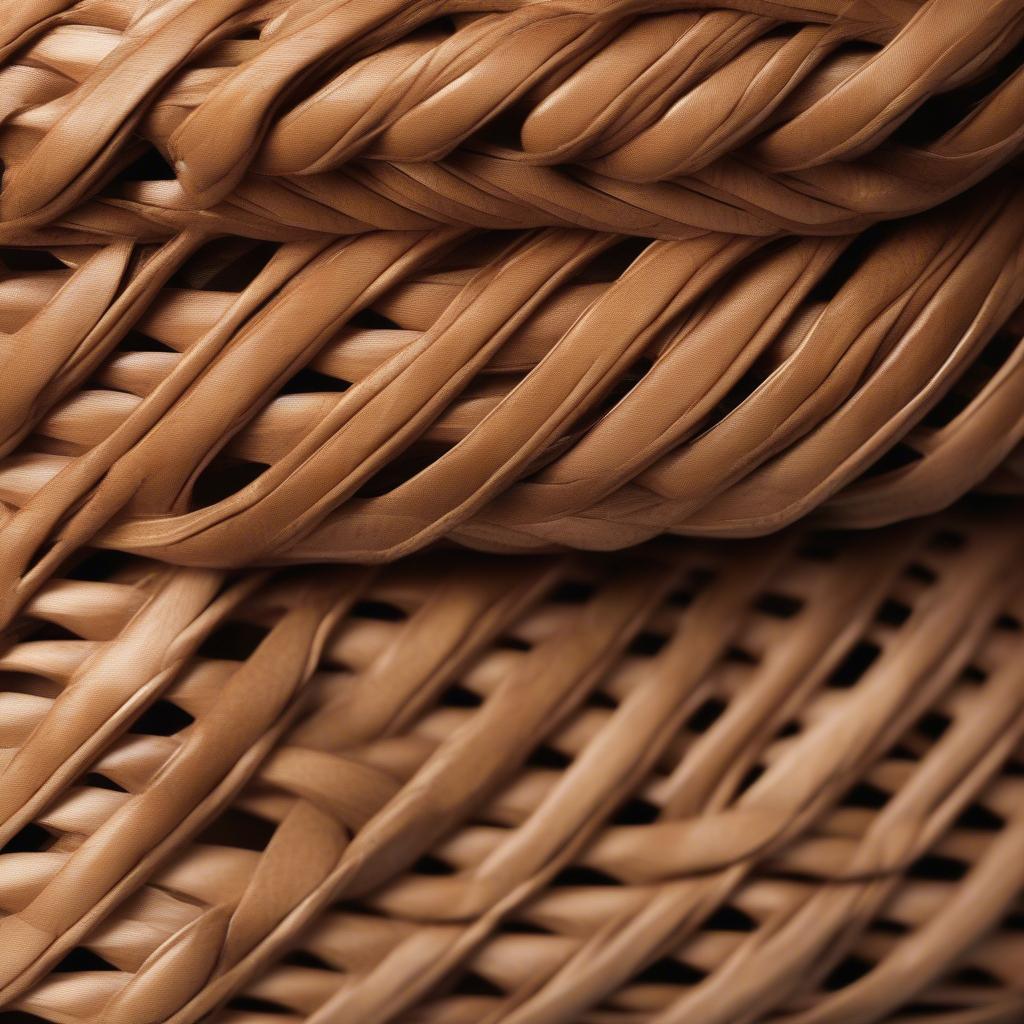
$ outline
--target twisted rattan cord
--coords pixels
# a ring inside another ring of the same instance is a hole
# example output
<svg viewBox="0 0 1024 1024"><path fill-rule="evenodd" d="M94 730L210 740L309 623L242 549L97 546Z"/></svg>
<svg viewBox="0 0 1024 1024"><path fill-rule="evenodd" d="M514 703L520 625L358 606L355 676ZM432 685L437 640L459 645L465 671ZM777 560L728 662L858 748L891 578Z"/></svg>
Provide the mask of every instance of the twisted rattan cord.
<svg viewBox="0 0 1024 1024"><path fill-rule="evenodd" d="M216 283L255 257L234 242L196 253L200 240L186 234L154 252L123 244L53 252L73 269L11 272L0 288L7 396L2 412L5 458L0 464L0 570L8 615L81 543L96 543L184 564L390 559L443 537L497 550L624 546L664 532L746 535L771 531L823 504L834 523L872 525L943 507L995 469L1023 438L1024 349L1018 308L1024 298L1024 198L1013 180L865 239L763 241L719 235L623 248L618 237L554 230L520 236L378 233L335 242L283 244L248 285L221 291Z"/></svg>
<svg viewBox="0 0 1024 1024"><path fill-rule="evenodd" d="M238 993L242 999L211 1019L227 1024L374 1022L636 1022L840 1024L898 1019L913 1004L926 1022L1015 1021L1024 1009L1020 972L1024 878L1024 540L1016 508L999 518L950 515L864 536L785 533L768 544L695 542L645 549L627 560L423 557L380 569L301 570L240 578L131 560L110 570L91 562L41 590L5 637L1 660L3 851L0 855L0 999L53 1024L185 1024Z"/></svg>
<svg viewBox="0 0 1024 1024"><path fill-rule="evenodd" d="M93 242L115 235L154 240L194 226L277 241L385 228L420 229L434 224L504 228L562 225L664 238L687 238L706 229L766 236L780 231L847 233L878 219L914 213L949 198L1015 157L1024 145L1024 72L1016 50L1024 34L1024 10L1018 0L931 0L701 3L588 0L350 0L341 4L315 0L176 0L142 5L126 0L6 0L0 7L0 157L7 167L0 196L0 238L6 242ZM149 149L163 154L173 178L105 185ZM930 98L950 94L935 139L898 131Z"/></svg>

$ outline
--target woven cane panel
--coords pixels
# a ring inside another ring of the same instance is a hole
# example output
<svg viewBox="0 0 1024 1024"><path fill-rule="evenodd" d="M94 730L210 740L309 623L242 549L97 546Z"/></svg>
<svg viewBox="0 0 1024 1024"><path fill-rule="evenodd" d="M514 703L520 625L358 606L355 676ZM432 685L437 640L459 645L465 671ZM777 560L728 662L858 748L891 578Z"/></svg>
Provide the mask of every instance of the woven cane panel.
<svg viewBox="0 0 1024 1024"><path fill-rule="evenodd" d="M865 534L789 530L765 542L664 541L629 554L507 559L437 552L379 568L293 569L235 575L95 552L40 589L4 636L0 698L4 774L0 868L0 1022L271 1024L357 1022L717 1022L1016 1022L1024 1012L1024 631L1024 542L1017 514L957 512Z"/></svg>
<svg viewBox="0 0 1024 1024"><path fill-rule="evenodd" d="M1019 0L558 0L351 0L345 3L232 0L137 2L130 0L5 0L0 10L0 158L7 167L0 196L0 241L91 243L116 235L153 240L191 229L282 240L445 225L509 229L557 225L662 238L687 238L710 230L758 236L787 232L835 234L926 209L960 192L1018 156L1024 143L1023 13Z"/></svg>

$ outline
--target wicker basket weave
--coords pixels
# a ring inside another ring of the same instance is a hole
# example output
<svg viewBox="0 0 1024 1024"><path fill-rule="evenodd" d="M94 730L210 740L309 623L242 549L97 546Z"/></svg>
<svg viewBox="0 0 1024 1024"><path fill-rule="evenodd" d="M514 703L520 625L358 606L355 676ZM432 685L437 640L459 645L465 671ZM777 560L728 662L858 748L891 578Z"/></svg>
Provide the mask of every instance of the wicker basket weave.
<svg viewBox="0 0 1024 1024"><path fill-rule="evenodd" d="M394 558L445 537L492 550L623 547L665 533L735 535L767 533L819 507L832 524L872 526L943 507L987 477L1024 440L1024 191L1008 179L927 214L853 238L765 240L713 234L674 243L555 229L531 233L381 232L333 242L273 245L180 237L151 252L122 243L38 253L0 284L0 328L7 333L7 394L0 421L0 593L7 616L79 545L96 543L177 563L212 566L319 560L371 562ZM997 486L1020 487L1008 470Z"/></svg>
<svg viewBox="0 0 1024 1024"><path fill-rule="evenodd" d="M0 625L85 544L196 566L392 560L441 539L500 552L627 547L664 533L747 536L771 532L813 511L831 525L870 527L941 509L973 487L1020 493L1024 381L1024 201L1018 155L1024 144L1024 6L1020 0L749 0L716 4L654 0L150 0L0 0L0 582Z"/></svg>
<svg viewBox="0 0 1024 1024"><path fill-rule="evenodd" d="M624 557L594 555L511 559L436 552L386 567L295 569L237 575L95 554L41 589L3 638L0 708L3 735L0 996L15 1020L125 1024L211 1020L225 1024L637 1022L839 1024L874 1021L1011 1024L1024 1016L1024 535L1013 507L997 515L960 512L863 535L789 530L766 542L664 541Z"/></svg>
<svg viewBox="0 0 1024 1024"><path fill-rule="evenodd" d="M0 1024L1022 1024L1024 1008L1024 0L0 0Z"/></svg>

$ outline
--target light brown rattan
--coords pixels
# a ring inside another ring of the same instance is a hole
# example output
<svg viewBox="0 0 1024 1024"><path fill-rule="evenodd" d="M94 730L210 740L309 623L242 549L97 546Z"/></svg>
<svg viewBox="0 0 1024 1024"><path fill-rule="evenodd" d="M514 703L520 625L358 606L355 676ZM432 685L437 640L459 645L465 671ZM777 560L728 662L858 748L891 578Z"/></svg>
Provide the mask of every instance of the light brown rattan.
<svg viewBox="0 0 1024 1024"><path fill-rule="evenodd" d="M768 533L816 509L835 525L873 526L944 507L993 472L1024 438L1024 323L1024 195L1011 177L936 210L853 238L766 240L713 234L669 243L555 229L530 233L380 232L332 242L271 244L183 235L156 249L126 243L7 252L10 270L0 285L5 401L0 409L0 591L8 617L78 546L95 543L176 563L212 566L323 560L369 562L392 559L442 538L500 551L622 547L662 533L748 535ZM1011 467L994 481L999 490L1020 488Z"/></svg>
<svg viewBox="0 0 1024 1024"><path fill-rule="evenodd" d="M1021 1024L1024 1002L1024 508L1005 496L1024 493L1024 0L0 0L0 1024ZM1002 495L929 516L976 488Z"/></svg>
<svg viewBox="0 0 1024 1024"><path fill-rule="evenodd" d="M1024 144L1024 68L1021 64L1024 12L1019 0L402 0L160 0L1 0L0 13L0 159L8 166L0 193L0 241L94 242L115 235L154 240L191 227L277 240L443 225L509 228L561 225L663 238L685 238L708 229L760 236L784 231L840 233L935 206L1016 157Z"/></svg>
<svg viewBox="0 0 1024 1024"><path fill-rule="evenodd" d="M918 1022L922 1024L1011 1024L1024 1014L1024 538L1013 506L993 514L957 512L860 535L788 530L766 542L666 541L623 555L512 558L437 552L380 568L306 568L234 575L95 554L40 590L3 638L0 896L0 997L5 1007L54 1024L183 1024L213 1010L218 1024L485 1024L638 1024Z"/></svg>

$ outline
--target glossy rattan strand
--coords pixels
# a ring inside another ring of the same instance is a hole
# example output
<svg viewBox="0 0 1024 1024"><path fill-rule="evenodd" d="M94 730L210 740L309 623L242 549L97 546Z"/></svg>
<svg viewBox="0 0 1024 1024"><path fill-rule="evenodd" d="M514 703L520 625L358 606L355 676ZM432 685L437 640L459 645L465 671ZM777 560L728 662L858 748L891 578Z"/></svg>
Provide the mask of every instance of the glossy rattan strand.
<svg viewBox="0 0 1024 1024"><path fill-rule="evenodd" d="M0 7L0 158L7 166L0 198L0 241L94 241L115 235L154 239L192 228L281 240L437 225L512 228L558 225L681 239L708 230L763 236L781 232L840 233L935 206L1017 157L1024 143L1024 69L1021 64L1024 10L1018 0L614 0L296 0L172 0L142 4L124 0L3 0Z"/></svg>

